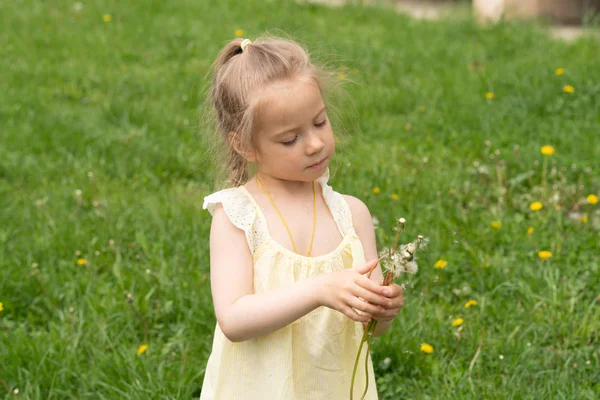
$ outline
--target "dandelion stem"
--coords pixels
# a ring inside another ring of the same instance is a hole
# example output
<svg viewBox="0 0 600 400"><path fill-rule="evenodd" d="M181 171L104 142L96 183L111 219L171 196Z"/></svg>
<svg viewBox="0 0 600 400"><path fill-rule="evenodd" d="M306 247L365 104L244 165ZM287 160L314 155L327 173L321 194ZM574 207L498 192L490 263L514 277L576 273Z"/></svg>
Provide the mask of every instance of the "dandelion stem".
<svg viewBox="0 0 600 400"><path fill-rule="evenodd" d="M368 278L370 278L371 274L376 267L382 259L388 256L389 255L384 255L380 257L379 257L377 261L371 269L367 275Z"/></svg>
<svg viewBox="0 0 600 400"><path fill-rule="evenodd" d="M394 253L397 249L401 233L403 232L404 228L404 224L399 224L399 225L394 243L393 247L390 255Z"/></svg>
<svg viewBox="0 0 600 400"><path fill-rule="evenodd" d="M9 393L12 393L12 389L10 387L4 380L0 378L0 384L1 382Z"/></svg>
<svg viewBox="0 0 600 400"><path fill-rule="evenodd" d="M366 382L364 391L361 397L361 400L365 400L364 399L367 393L369 385L369 379L368 362L370 355L372 341L373 337L372 334L376 325L377 321L373 320L375 322L372 327L367 337L367 353L365 357L365 370Z"/></svg>
<svg viewBox="0 0 600 400"><path fill-rule="evenodd" d="M144 330L144 343L148 343L148 329L146 324L144 320L137 310L136 310L131 301L127 301L127 303L132 310L140 321Z"/></svg>
<svg viewBox="0 0 600 400"><path fill-rule="evenodd" d="M364 331L359 348L357 354L353 369L353 372L351 380L350 396L350 400L353 400L353 391L356 374L358 364L363 346L369 330L369 325L370 327L371 323L370 321L366 328Z"/></svg>
<svg viewBox="0 0 600 400"><path fill-rule="evenodd" d="M546 179L547 161L548 157L544 157L543 159L542 176L542 192L545 196L546 192Z"/></svg>
<svg viewBox="0 0 600 400"><path fill-rule="evenodd" d="M447 368L449 368L450 364L456 353L461 340L461 332L460 327L457 331L457 341L452 353L447 363Z"/></svg>
<svg viewBox="0 0 600 400"><path fill-rule="evenodd" d="M481 351L483 345L484 331L482 328L480 338L479 345L473 358L469 366L469 374L471 373L475 363Z"/></svg>

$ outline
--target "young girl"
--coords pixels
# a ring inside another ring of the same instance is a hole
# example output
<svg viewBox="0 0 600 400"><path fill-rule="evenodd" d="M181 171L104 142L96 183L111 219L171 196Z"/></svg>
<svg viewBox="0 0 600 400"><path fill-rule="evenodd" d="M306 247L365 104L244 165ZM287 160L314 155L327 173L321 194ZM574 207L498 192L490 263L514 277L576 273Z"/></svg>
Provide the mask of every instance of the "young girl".
<svg viewBox="0 0 600 400"><path fill-rule="evenodd" d="M265 38L255 41L236 39L225 46L214 65L211 98L216 114L217 129L228 149L228 172L233 187L205 196L204 206L213 216L210 237L210 270L212 294L217 322L213 346L204 377L201 399L234 400L326 400L349 399L353 367L365 325L372 317L379 321L376 336L385 332L403 305L402 289L399 285L380 286L383 275L378 264L374 230L369 210L359 199L335 192L329 184L329 163L334 154L335 140L322 94L325 74L312 64L306 51L295 42L276 38ZM358 400L364 389L366 347L363 347L353 397ZM378 398L370 359L368 369L369 388L366 399ZM249 166L256 171L251 177ZM366 276L375 267L370 279Z"/></svg>

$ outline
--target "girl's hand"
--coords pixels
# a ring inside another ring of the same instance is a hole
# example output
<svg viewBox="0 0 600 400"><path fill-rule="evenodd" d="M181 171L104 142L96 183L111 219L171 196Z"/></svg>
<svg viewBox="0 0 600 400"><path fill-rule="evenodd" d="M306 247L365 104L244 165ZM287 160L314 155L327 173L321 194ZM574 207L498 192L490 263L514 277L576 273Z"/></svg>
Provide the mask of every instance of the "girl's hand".
<svg viewBox="0 0 600 400"><path fill-rule="evenodd" d="M402 308L404 303L403 288L397 284L393 283L388 286L382 286L389 289L390 293L387 297L391 300L391 305L382 312L373 317L378 321L390 321L394 319L399 313Z"/></svg>
<svg viewBox="0 0 600 400"><path fill-rule="evenodd" d="M339 311L355 321L362 322L367 322L371 319L371 315L385 315L385 308L390 308L394 306L393 300L385 296L384 290L390 290L389 286L381 286L366 276L377 263L379 259L374 259L361 266L321 275L315 277L317 284L317 291L316 296L319 305L328 307ZM360 314L355 310L358 310L365 314ZM394 292L390 291L390 295Z"/></svg>

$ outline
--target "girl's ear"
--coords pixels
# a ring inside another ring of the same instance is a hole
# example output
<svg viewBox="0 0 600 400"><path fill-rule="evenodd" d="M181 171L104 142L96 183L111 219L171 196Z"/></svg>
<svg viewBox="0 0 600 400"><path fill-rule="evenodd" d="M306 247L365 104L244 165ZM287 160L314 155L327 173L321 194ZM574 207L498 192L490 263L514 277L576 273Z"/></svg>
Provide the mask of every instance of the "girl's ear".
<svg viewBox="0 0 600 400"><path fill-rule="evenodd" d="M228 139L230 144L236 152L242 156L246 161L251 162L256 162L256 155L254 149L243 151L240 143L239 136L236 132L230 132L228 135Z"/></svg>

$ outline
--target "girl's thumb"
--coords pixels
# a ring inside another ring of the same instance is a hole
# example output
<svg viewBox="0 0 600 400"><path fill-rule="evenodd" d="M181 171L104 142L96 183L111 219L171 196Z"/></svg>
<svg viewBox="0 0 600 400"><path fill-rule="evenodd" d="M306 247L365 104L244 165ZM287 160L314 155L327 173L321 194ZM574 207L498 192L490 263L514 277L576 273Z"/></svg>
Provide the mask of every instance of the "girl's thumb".
<svg viewBox="0 0 600 400"><path fill-rule="evenodd" d="M379 260L379 258L373 258L375 259L369 261L362 265L357 267L357 271L361 274L365 274L370 272L377 264Z"/></svg>

